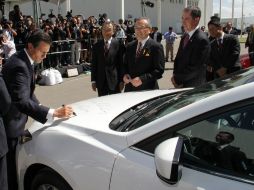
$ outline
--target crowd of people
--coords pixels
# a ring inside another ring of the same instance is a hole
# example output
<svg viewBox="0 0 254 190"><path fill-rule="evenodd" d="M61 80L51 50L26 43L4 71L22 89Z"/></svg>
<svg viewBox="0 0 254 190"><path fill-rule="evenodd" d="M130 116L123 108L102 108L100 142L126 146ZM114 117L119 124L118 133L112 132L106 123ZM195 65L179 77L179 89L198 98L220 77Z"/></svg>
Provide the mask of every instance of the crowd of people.
<svg viewBox="0 0 254 190"><path fill-rule="evenodd" d="M143 17L135 19L134 23L129 20L125 22L120 18L117 24L109 20L106 14L101 15L99 20L92 16L85 20L79 15L73 17L70 11L64 19L60 14L56 17L52 13L47 20L41 17L39 27L35 25L32 17L24 16L18 6L14 6L14 10L10 12L9 20L2 20L2 31L0 36L1 44L1 52L6 58L0 79L1 87L1 108L5 107L5 110L0 110L0 130L5 126L7 139L0 137L0 185L3 190L17 190L17 185L15 155L18 142L22 143L25 137L29 137L29 132L24 130L28 115L43 124L55 117L68 118L74 114L72 107L64 106L54 109L41 105L34 94L35 82L34 65L43 62L47 66L55 66L73 64L79 64L83 61L91 61L91 88L101 96L123 92L159 89L157 80L163 77L165 63L169 58L174 63L173 74L171 81L175 88L196 87L216 78L222 77L228 74L241 69L239 60L240 46L238 38L228 29L224 31L219 17L213 16L208 24L209 33L203 31L199 24L201 13L199 7L185 7L182 14L182 22L184 33L181 38L179 48L174 59L174 43L177 37L170 25L169 31L162 35L157 28L152 26L149 18ZM249 34L246 45L252 53L254 35L253 31ZM166 56L161 41L163 36L166 41ZM7 158L8 184L7 182L5 154L7 153ZM51 52L67 52L60 54L46 55ZM0 135L4 136L4 132L0 131ZM89 51L80 51L85 48ZM8 144L8 154L6 144Z"/></svg>
<svg viewBox="0 0 254 190"><path fill-rule="evenodd" d="M102 24L108 19L107 14L99 15L98 20L95 16L91 16L85 19L82 15L77 15L73 16L69 11L65 17L59 14L57 16L52 13L48 15L48 19L44 14L39 20L39 23L35 23L34 17L23 15L18 5L15 5L13 11L10 11L9 16L9 21L5 18L2 19L0 27L0 31L1 35L5 35L12 44L11 47L8 43L8 48L1 48L6 59L10 58L10 54L3 50L6 49L12 53L23 49L30 34L36 30L41 30L49 34L53 42L48 55L43 64L45 68L52 67L56 67L75 64L79 64L83 62L91 62L91 53L93 44L102 38L101 29ZM131 41L135 38L134 33L133 22L130 20L125 20L119 19L118 23L114 23L114 37L120 41L124 42L127 41ZM1 44L5 43L2 39Z"/></svg>

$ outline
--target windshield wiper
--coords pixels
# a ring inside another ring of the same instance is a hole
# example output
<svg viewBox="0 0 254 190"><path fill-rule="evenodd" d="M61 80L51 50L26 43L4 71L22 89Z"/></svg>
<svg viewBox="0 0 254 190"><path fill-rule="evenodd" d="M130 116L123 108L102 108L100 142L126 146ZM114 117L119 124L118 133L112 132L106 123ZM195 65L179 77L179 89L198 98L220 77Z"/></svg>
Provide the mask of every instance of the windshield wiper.
<svg viewBox="0 0 254 190"><path fill-rule="evenodd" d="M171 94L169 97L168 95L166 96L157 98L149 101L150 102L145 102L136 106L131 108L124 113L119 116L110 123L110 128L117 131L127 131L129 126L135 121L142 116L159 105L163 104L164 102L168 100L175 96L175 94Z"/></svg>
<svg viewBox="0 0 254 190"><path fill-rule="evenodd" d="M148 101L150 102L145 102L141 104L135 106L129 109L124 113L122 114L111 122L109 126L111 127L109 128L119 131L125 131L125 130L128 126L129 125L138 118L142 115L143 115L144 110L150 109L153 105L153 104L158 102L160 103L161 98L157 98L153 100Z"/></svg>

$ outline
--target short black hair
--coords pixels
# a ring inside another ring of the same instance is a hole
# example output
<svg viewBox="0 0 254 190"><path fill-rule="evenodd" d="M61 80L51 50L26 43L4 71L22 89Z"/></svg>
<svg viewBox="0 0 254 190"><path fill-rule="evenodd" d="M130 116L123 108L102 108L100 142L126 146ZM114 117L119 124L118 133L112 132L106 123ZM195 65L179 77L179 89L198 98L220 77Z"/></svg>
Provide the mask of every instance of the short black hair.
<svg viewBox="0 0 254 190"><path fill-rule="evenodd" d="M221 19L217 16L213 16L210 18L210 22L209 20L208 25L213 25L217 27L221 27L222 26L220 20Z"/></svg>
<svg viewBox="0 0 254 190"><path fill-rule="evenodd" d="M19 8L19 5L16 4L16 6L15 4L13 8L15 9Z"/></svg>
<svg viewBox="0 0 254 190"><path fill-rule="evenodd" d="M228 135L229 139L227 139L231 142L234 141L235 138L233 134L229 132L225 131L220 131L219 134L224 134Z"/></svg>
<svg viewBox="0 0 254 190"><path fill-rule="evenodd" d="M34 49L35 48L39 46L40 42L44 42L50 45L51 45L52 41L51 37L46 33L40 30L35 30L28 38L26 45L27 48L29 42L30 43L33 45Z"/></svg>
<svg viewBox="0 0 254 190"><path fill-rule="evenodd" d="M201 11L199 7L193 6L189 6L185 8L184 7L184 12L190 12L191 14L191 16L194 20L196 18L200 18L201 16Z"/></svg>

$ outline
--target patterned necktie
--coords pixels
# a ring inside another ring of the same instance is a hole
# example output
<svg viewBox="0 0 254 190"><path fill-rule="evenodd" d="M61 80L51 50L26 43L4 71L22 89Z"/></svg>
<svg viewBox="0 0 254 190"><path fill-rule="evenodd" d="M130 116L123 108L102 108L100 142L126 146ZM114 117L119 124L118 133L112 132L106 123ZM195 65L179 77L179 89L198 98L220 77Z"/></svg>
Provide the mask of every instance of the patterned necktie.
<svg viewBox="0 0 254 190"><path fill-rule="evenodd" d="M189 40L189 34L187 32L184 37L183 44L183 48L185 48Z"/></svg>
<svg viewBox="0 0 254 190"><path fill-rule="evenodd" d="M140 42L139 41L138 46L136 52L136 57L139 57L141 55L142 49L142 43Z"/></svg>

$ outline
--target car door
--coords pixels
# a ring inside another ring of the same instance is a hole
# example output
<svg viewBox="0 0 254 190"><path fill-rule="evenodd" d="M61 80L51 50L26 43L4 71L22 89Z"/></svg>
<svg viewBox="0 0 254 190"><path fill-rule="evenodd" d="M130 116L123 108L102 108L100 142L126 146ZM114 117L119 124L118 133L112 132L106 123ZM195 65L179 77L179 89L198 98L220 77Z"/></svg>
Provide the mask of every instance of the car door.
<svg viewBox="0 0 254 190"><path fill-rule="evenodd" d="M254 141L254 100L248 101L237 104L231 105L212 111L201 116L184 122L176 126L172 126L167 130L146 139L120 153L115 160L110 187L111 190L139 189L178 190L190 190L194 189L203 190L223 190L227 189L236 190L242 189L246 190L250 190L254 188L254 151L253 147ZM163 181L157 176L154 158L154 151L156 146L165 140L175 136L180 136L184 138L184 143L182 153L182 173L177 184L169 184Z"/></svg>

